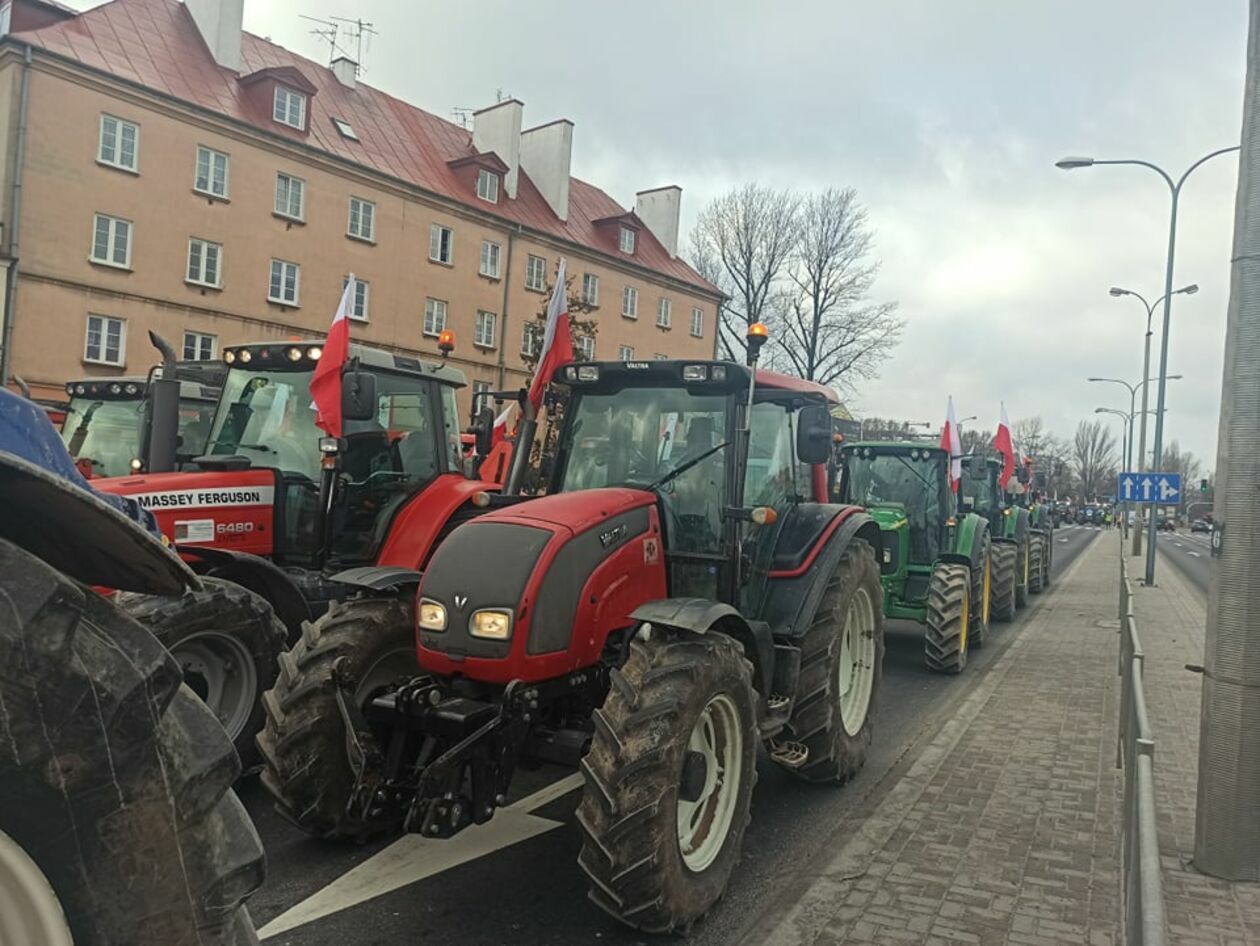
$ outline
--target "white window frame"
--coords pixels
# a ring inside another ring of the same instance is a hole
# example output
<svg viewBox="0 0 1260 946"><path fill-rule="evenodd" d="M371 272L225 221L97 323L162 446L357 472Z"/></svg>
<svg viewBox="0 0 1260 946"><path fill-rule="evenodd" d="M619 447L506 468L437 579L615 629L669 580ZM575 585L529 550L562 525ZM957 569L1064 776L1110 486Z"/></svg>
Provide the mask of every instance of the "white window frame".
<svg viewBox="0 0 1260 946"><path fill-rule="evenodd" d="M130 270L134 240L134 225L132 221L107 214L95 213L93 217L92 239L89 259L94 264ZM103 258L96 255L96 239L98 224L102 220L108 221L108 232L106 244L106 254ZM125 226L126 230L124 260L120 262L115 258L118 244L119 225Z"/></svg>
<svg viewBox="0 0 1260 946"><path fill-rule="evenodd" d="M618 360L625 362L634 360L634 350L633 346L621 344L618 349Z"/></svg>
<svg viewBox="0 0 1260 946"><path fill-rule="evenodd" d="M626 285L623 290L623 295L622 316L628 319L637 320L637 306L638 292L636 287Z"/></svg>
<svg viewBox="0 0 1260 946"><path fill-rule="evenodd" d="M598 307L599 289L599 275L587 272L583 274L582 295L582 301L593 307Z"/></svg>
<svg viewBox="0 0 1260 946"><path fill-rule="evenodd" d="M285 306L296 308L300 306L300 291L301 267L298 263L277 258L271 258L269 267L268 288L267 298L269 302ZM285 286L289 267L292 267L293 277L293 297L291 301L284 297ZM271 286L277 263L280 267L280 296L273 296Z"/></svg>
<svg viewBox="0 0 1260 946"><path fill-rule="evenodd" d="M422 335L437 338L446 327L448 316L448 305L446 301L430 297L426 299L425 308L422 324ZM432 320L432 328L429 326Z"/></svg>
<svg viewBox="0 0 1260 946"><path fill-rule="evenodd" d="M690 332L691 335L698 338L703 337L703 319L704 311L699 307L693 307L691 311Z"/></svg>
<svg viewBox="0 0 1260 946"><path fill-rule="evenodd" d="M484 168L479 168L476 184L476 194L478 198L488 202L497 204L499 192L499 177L497 173Z"/></svg>
<svg viewBox="0 0 1260 946"><path fill-rule="evenodd" d="M305 198L305 180L284 172L277 172L274 213L281 218L304 222ZM292 212L293 198L295 184L297 193L297 213ZM285 206L281 207L281 190L282 182L288 182L284 192Z"/></svg>
<svg viewBox="0 0 1260 946"><path fill-rule="evenodd" d="M670 328L672 317L672 301L667 297L661 297L658 303L658 311L656 321L657 328Z"/></svg>
<svg viewBox="0 0 1260 946"><path fill-rule="evenodd" d="M500 279L502 246L498 243L490 240L482 240L479 268L480 275L495 279Z"/></svg>
<svg viewBox="0 0 1260 946"><path fill-rule="evenodd" d="M453 255L454 233L453 228L442 224L434 223L431 227L429 255L430 261L446 265L453 265ZM442 233L446 233L446 257L442 258L441 251Z"/></svg>
<svg viewBox="0 0 1260 946"><path fill-rule="evenodd" d="M194 192L210 197L227 201L229 195L230 157L227 153L218 151L207 146L198 145L196 151L194 173ZM223 161L223 177L222 192L214 191L214 161L215 157L221 157ZM207 156L207 186L203 188L199 186L201 158L203 153Z"/></svg>
<svg viewBox="0 0 1260 946"><path fill-rule="evenodd" d="M541 292L545 291L546 283L546 258L530 254L527 257L525 284L525 289Z"/></svg>
<svg viewBox="0 0 1260 946"><path fill-rule="evenodd" d="M183 333L182 346L181 350L184 361L214 360L217 352L217 335L185 329ZM190 338L193 342L194 357L188 358ZM202 343L209 341L209 352L203 355L202 350Z"/></svg>
<svg viewBox="0 0 1260 946"><path fill-rule="evenodd" d="M355 196L350 196L348 203L347 235L352 238L371 243L375 243L375 232L376 206L375 202ZM355 229L356 205L358 206L358 217L359 223L358 230ZM364 228L364 219L368 222Z"/></svg>
<svg viewBox="0 0 1260 946"><path fill-rule="evenodd" d="M522 332L521 355L526 358L532 358L537 356L541 347L543 332L541 324L536 321L526 321L523 326Z"/></svg>
<svg viewBox="0 0 1260 946"><path fill-rule="evenodd" d="M284 85L277 83L274 90L273 99L273 121L300 130L305 130L306 124L307 96L303 93ZM291 118L291 110L290 101L296 97L298 104L298 112L296 124Z"/></svg>
<svg viewBox="0 0 1260 946"><path fill-rule="evenodd" d="M492 349L497 348L497 313L484 310L477 310L474 326L474 345L479 348ZM489 325L488 339L483 327L487 324Z"/></svg>
<svg viewBox="0 0 1260 946"><path fill-rule="evenodd" d="M634 254L636 246L636 234L634 230L628 227L621 226L619 236L619 249L624 253L630 255Z"/></svg>
<svg viewBox="0 0 1260 946"><path fill-rule="evenodd" d="M359 137L348 120L333 116L332 120L335 126L341 135L349 140L360 141Z"/></svg>
<svg viewBox="0 0 1260 946"><path fill-rule="evenodd" d="M99 125L97 162L105 166L135 174L139 174L140 129L138 123L102 112ZM133 135L132 164L126 164L121 160L122 150L121 144L124 126L131 128ZM105 128L107 122L115 122L114 158L107 158L104 153L105 143Z"/></svg>
<svg viewBox="0 0 1260 946"><path fill-rule="evenodd" d="M370 282L355 277L355 291L352 295L348 315L351 320L368 323L370 316ZM343 281L342 291L344 294L346 286L349 281L349 276L344 276ZM360 289L362 298L360 300Z"/></svg>
<svg viewBox="0 0 1260 946"><path fill-rule="evenodd" d="M595 360L595 337L592 335L577 335L577 341L578 347L584 360L589 361Z"/></svg>
<svg viewBox="0 0 1260 946"><path fill-rule="evenodd" d="M117 366L125 366L127 325L126 319L95 313L89 313L85 322L85 332L83 356L83 361L88 363ZM119 329L118 360L111 360L106 357L108 332L109 323L118 323ZM101 320L98 349L97 357L92 356L89 349L90 327L93 319Z"/></svg>
<svg viewBox="0 0 1260 946"><path fill-rule="evenodd" d="M185 270L185 282L193 285L218 289L222 287L223 245L219 243L191 236L188 243L188 253ZM214 254L214 280L206 279L208 267L207 262L211 254L206 251L213 248ZM199 261L195 277L193 271L193 254L194 244L199 246Z"/></svg>

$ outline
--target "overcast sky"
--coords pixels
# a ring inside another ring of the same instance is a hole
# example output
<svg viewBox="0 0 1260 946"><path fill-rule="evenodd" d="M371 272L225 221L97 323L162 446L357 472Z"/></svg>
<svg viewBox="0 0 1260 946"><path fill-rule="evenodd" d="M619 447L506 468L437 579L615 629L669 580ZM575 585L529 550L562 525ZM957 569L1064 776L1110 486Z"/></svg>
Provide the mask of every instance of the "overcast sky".
<svg viewBox="0 0 1260 946"><path fill-rule="evenodd" d="M708 199L745 181L805 189L852 185L869 209L883 266L874 297L898 301L907 324L904 340L878 380L863 387L851 405L861 413L940 422L950 393L960 414L994 427L1003 398L1012 420L1040 413L1050 430L1067 437L1096 406L1129 406L1120 386L1085 383L1090 374L1140 379L1145 311L1135 299L1108 297L1112 284L1133 288L1153 299L1162 293L1168 213L1167 187L1153 173L1129 166L1058 171L1053 162L1064 154L1145 158L1177 174L1203 153L1239 141L1247 10L1243 0L1103 0L1042 3L1020 0L752 2L748 0L477 0L245 0L245 28L322 62L328 50L299 16L358 15L374 24L363 80L440 115L493 102L499 89L524 101L526 126L565 116L575 123L574 172L631 206L635 191L668 183L682 186L684 233ZM1186 379L1170 383L1167 433L1214 465L1237 160L1230 154L1200 168L1183 191L1175 286L1197 281L1200 293L1175 299L1169 368Z"/></svg>

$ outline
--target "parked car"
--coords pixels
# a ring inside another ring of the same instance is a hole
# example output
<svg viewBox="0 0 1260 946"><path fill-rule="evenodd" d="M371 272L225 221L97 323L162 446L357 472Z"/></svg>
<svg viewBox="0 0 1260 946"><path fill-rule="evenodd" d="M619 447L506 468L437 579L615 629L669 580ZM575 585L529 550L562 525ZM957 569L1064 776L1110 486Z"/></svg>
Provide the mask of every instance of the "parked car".
<svg viewBox="0 0 1260 946"><path fill-rule="evenodd" d="M1211 524L1204 519L1200 518L1197 518L1192 521L1190 529L1192 533L1211 533Z"/></svg>
<svg viewBox="0 0 1260 946"><path fill-rule="evenodd" d="M1157 531L1163 531L1176 532L1176 524L1173 518L1166 516L1160 516L1157 522Z"/></svg>

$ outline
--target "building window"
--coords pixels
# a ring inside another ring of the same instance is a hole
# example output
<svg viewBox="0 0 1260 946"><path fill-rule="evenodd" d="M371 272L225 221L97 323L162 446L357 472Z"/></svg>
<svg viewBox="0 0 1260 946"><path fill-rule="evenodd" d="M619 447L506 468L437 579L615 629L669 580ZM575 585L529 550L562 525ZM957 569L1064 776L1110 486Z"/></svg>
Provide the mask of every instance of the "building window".
<svg viewBox="0 0 1260 946"><path fill-rule="evenodd" d="M298 220L303 220L304 200L304 180L280 172L277 176L275 207L275 213L282 216Z"/></svg>
<svg viewBox="0 0 1260 946"><path fill-rule="evenodd" d="M594 360L595 354L595 339L593 335L579 335L576 339L578 349L582 360L589 361Z"/></svg>
<svg viewBox="0 0 1260 946"><path fill-rule="evenodd" d="M337 117L332 117L332 121L340 134L345 138L356 141L360 139L351 124L347 120Z"/></svg>
<svg viewBox="0 0 1260 946"><path fill-rule="evenodd" d="M353 319L366 322L369 317L369 303L370 287L368 282L356 278L354 289L351 295L348 316ZM349 282L349 277L343 277L343 294Z"/></svg>
<svg viewBox="0 0 1260 946"><path fill-rule="evenodd" d="M200 145L197 150L195 182L193 187L196 191L207 195L226 199L228 192L228 172L229 162L228 155Z"/></svg>
<svg viewBox="0 0 1260 946"><path fill-rule="evenodd" d="M491 405L491 399L487 397L491 391L491 383L486 381L474 380L472 386L472 404L475 410Z"/></svg>
<svg viewBox="0 0 1260 946"><path fill-rule="evenodd" d="M453 232L451 228L435 224L431 228L431 235L429 255L429 259L436 262L447 264L452 264L453 248Z"/></svg>
<svg viewBox="0 0 1260 946"><path fill-rule="evenodd" d="M98 159L100 163L128 171L138 171L138 126L131 122L108 115L101 116Z"/></svg>
<svg viewBox="0 0 1260 946"><path fill-rule="evenodd" d="M124 363L126 333L124 320L100 315L88 315L87 322L84 361L120 366Z"/></svg>
<svg viewBox="0 0 1260 946"><path fill-rule="evenodd" d="M281 85L277 84L275 88L273 111L273 117L275 121L300 130L304 130L306 113L306 96L301 93Z"/></svg>
<svg viewBox="0 0 1260 946"><path fill-rule="evenodd" d="M537 291L545 291L545 282L546 260L542 257L529 255L527 259L525 285L527 289Z"/></svg>
<svg viewBox="0 0 1260 946"><path fill-rule="evenodd" d="M191 331L185 331L183 335L183 361L214 360L216 352L217 338L213 335Z"/></svg>
<svg viewBox="0 0 1260 946"><path fill-rule="evenodd" d="M623 302L622 315L627 318L632 319L637 319L637 288L630 286L626 286L623 291Z"/></svg>
<svg viewBox="0 0 1260 946"><path fill-rule="evenodd" d="M476 193L478 197L492 203L497 203L499 188L499 175L483 168L478 170Z"/></svg>
<svg viewBox="0 0 1260 946"><path fill-rule="evenodd" d="M423 335L437 337L445 329L447 317L447 302L431 298L426 301L423 329Z"/></svg>
<svg viewBox="0 0 1260 946"><path fill-rule="evenodd" d="M349 205L348 236L371 242L375 237L375 204L370 201L355 197L350 197Z"/></svg>
<svg viewBox="0 0 1260 946"><path fill-rule="evenodd" d="M691 315L690 334L695 337L703 337L703 310L697 307L693 307L691 311Z"/></svg>
<svg viewBox="0 0 1260 946"><path fill-rule="evenodd" d="M129 269L131 261L131 246L132 222L103 214L95 214L94 219L94 230L91 261L96 263Z"/></svg>
<svg viewBox="0 0 1260 946"><path fill-rule="evenodd" d="M619 345L618 357L622 362L633 360L634 356L634 351L633 347L625 345Z"/></svg>
<svg viewBox="0 0 1260 946"><path fill-rule="evenodd" d="M478 311L475 324L474 344L479 347L494 348L496 335L497 315L491 312Z"/></svg>
<svg viewBox="0 0 1260 946"><path fill-rule="evenodd" d="M583 276L583 282L582 301L591 306L598 306L599 282L599 278L596 274L586 273Z"/></svg>
<svg viewBox="0 0 1260 946"><path fill-rule="evenodd" d="M671 314L672 306L671 301L667 298L660 298L658 306L658 312L656 322L657 326L663 328L669 328L671 323Z"/></svg>
<svg viewBox="0 0 1260 946"><path fill-rule="evenodd" d="M196 238L189 238L188 262L186 280L191 283L216 288L220 287L222 245Z"/></svg>
<svg viewBox="0 0 1260 946"><path fill-rule="evenodd" d="M661 361L668 360L668 355L660 353L656 353L653 357L655 361Z"/></svg>
<svg viewBox="0 0 1260 946"><path fill-rule="evenodd" d="M500 258L501 248L500 244L489 241L483 241L481 246L480 267L480 274L495 279L499 278L500 272Z"/></svg>
<svg viewBox="0 0 1260 946"><path fill-rule="evenodd" d="M300 266L296 263L272 259L270 267L270 276L268 300L275 303L294 306L298 305L300 278Z"/></svg>
<svg viewBox="0 0 1260 946"><path fill-rule="evenodd" d="M528 322L523 326L521 352L522 356L529 358L535 357L540 352L543 335L543 328L538 322Z"/></svg>
<svg viewBox="0 0 1260 946"><path fill-rule="evenodd" d="M636 235L634 230L626 227L620 227L619 247L622 252L633 255L635 248Z"/></svg>

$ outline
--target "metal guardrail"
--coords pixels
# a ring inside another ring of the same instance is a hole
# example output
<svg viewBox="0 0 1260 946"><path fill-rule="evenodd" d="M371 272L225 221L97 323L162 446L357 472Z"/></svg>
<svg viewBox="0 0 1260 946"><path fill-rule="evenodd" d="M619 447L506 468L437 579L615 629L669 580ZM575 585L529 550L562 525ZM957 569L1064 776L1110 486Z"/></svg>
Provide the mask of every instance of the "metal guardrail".
<svg viewBox="0 0 1260 946"><path fill-rule="evenodd" d="M1125 543L1121 538L1119 616L1120 622L1119 673L1121 680L1121 700L1116 765L1123 769L1122 864L1121 876L1125 943L1141 946L1166 946L1167 933L1154 792L1154 740L1147 712L1143 681L1144 655L1138 634L1133 602L1133 591L1128 574Z"/></svg>

